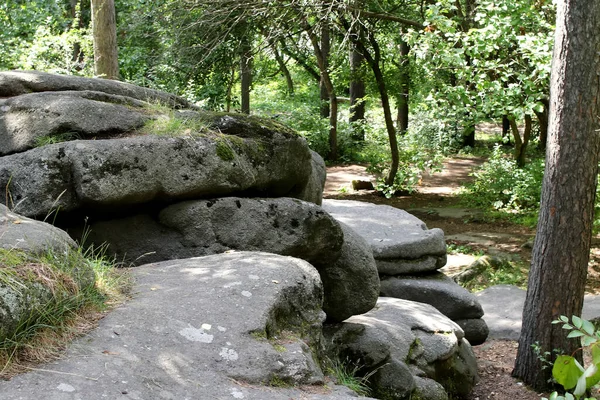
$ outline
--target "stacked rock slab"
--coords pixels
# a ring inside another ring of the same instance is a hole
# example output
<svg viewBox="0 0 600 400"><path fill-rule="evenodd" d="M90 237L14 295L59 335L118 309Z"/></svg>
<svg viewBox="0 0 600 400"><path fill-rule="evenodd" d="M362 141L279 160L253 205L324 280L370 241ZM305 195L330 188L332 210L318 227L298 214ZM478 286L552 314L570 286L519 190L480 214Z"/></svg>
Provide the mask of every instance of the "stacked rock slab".
<svg viewBox="0 0 600 400"><path fill-rule="evenodd" d="M422 221L403 210L384 205L377 205L363 202L343 200L324 200L323 208L335 218L348 225L367 240L373 251L381 281L381 296L398 298L431 304L448 317L457 323L464 330L466 338L473 344L484 343L488 333L487 327L482 318L483 310L475 296L438 271L446 263L446 249L443 231L439 229L428 229Z"/></svg>
<svg viewBox="0 0 600 400"><path fill-rule="evenodd" d="M344 234L339 224L320 208L325 177L325 164L320 156L309 149L305 140L289 128L270 120L236 114L214 113L200 110L177 96L108 80L60 76L36 72L0 72L0 185L7 193L0 201L24 216L42 219L52 215L52 220L81 242L91 228L86 244L109 245L109 254L126 263L138 265L145 263L215 254L231 250L264 251L303 258L317 266L326 284L327 291L325 307L329 321L339 321L374 307L379 291L379 280L369 247L357 245L359 239ZM366 286L360 297L352 291ZM346 236L353 240L342 250ZM169 126L167 130L158 132L156 126Z"/></svg>
<svg viewBox="0 0 600 400"><path fill-rule="evenodd" d="M411 307L389 306L383 299L373 311L381 289L376 261L372 244L349 224L340 223L317 205L321 202L325 171L323 160L296 133L270 120L232 114L217 114L198 110L178 97L117 82L26 72L0 72L0 184L8 194L0 200L28 217L43 218L54 213L53 219L80 240L84 218L96 244L106 242L116 258L137 264L156 263L135 269L138 297L103 321L106 325L74 349L88 349L90 357L71 357L52 366L69 378L50 388L56 381L56 374L32 374L0 388L10 398L37 398L51 389L56 399L67 393L95 393L102 398L129 393L140 398L223 397L260 399L295 398L349 398L354 396L337 388L325 395L306 395L295 390L269 390L235 382L268 383L319 383L323 375L311 356L322 351L321 327L325 311L332 338L343 349L362 348L350 337L345 348L334 326L362 325L369 335L360 342L376 341L390 366L381 369L373 388L380 398L443 400L469 390L473 383L472 365L474 358L458 327L430 308L412 318ZM434 230L428 243L431 250L421 257L414 247L402 264L411 271L443 265L445 252L438 249L440 233ZM158 135L146 129L162 119L189 127L177 133ZM82 374L101 377L106 386L78 379ZM445 387L449 379L461 383L461 392ZM427 314L437 321L425 324L416 321ZM384 321L377 329L365 328L370 321ZM394 254L386 259L391 265L400 262ZM142 375L137 370L142 364L146 369Z"/></svg>

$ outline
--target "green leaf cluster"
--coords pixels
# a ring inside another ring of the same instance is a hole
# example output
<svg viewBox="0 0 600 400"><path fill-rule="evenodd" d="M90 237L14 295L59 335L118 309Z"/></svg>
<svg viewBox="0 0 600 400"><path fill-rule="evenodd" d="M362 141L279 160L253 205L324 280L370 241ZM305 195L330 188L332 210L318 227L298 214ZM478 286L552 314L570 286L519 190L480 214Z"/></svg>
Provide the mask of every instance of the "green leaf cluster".
<svg viewBox="0 0 600 400"><path fill-rule="evenodd" d="M600 331L589 321L573 315L570 322L567 316L562 316L557 320L553 321L553 324L562 324L562 328L570 331L567 338L579 338L581 344L581 348L589 350L591 357L591 363L586 367L582 366L576 358L571 355L561 355L555 360L552 372L553 377L567 392L564 396L560 395L556 392L552 393L549 400L559 400L582 399L582 395L585 400L596 400L591 397L584 397L589 390L600 382Z"/></svg>

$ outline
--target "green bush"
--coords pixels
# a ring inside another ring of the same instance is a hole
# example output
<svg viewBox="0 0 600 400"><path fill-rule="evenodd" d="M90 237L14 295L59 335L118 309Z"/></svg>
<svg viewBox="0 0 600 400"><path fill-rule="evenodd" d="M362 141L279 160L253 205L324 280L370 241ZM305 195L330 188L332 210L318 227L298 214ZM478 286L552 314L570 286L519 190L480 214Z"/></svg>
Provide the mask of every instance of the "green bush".
<svg viewBox="0 0 600 400"><path fill-rule="evenodd" d="M391 165L391 155L389 141L387 133L383 127L368 132L365 143L359 156L359 160L369 164L367 170L378 177L377 189L385 194L388 198L399 192L411 192L415 190L420 181L423 171L439 171L445 152L450 150L448 143L443 137L443 125L437 121L424 118L420 119L415 117L415 121L409 128L406 134L398 137L399 161L398 172L392 185L387 185L383 182Z"/></svg>
<svg viewBox="0 0 600 400"><path fill-rule="evenodd" d="M544 170L544 159L532 159L525 167L519 168L511 155L504 154L500 146L496 146L489 159L480 169L473 173L476 181L467 185L462 195L467 204L488 210L495 210L506 213L517 214L528 214L537 213L539 209L542 183Z"/></svg>
<svg viewBox="0 0 600 400"><path fill-rule="evenodd" d="M549 400L572 400L584 398L584 400L597 400L593 397L587 397L586 393L600 382L600 331L589 321L573 315L570 322L567 317L563 315L559 318L551 323L556 324L562 324L562 328L569 331L568 338L577 338L580 342L582 347L578 350L588 349L591 359L587 366L582 366L576 358L572 355L559 355L553 364L552 375L555 381L562 386L566 392L564 396L554 392L550 395ZM548 400L545 397L541 400Z"/></svg>

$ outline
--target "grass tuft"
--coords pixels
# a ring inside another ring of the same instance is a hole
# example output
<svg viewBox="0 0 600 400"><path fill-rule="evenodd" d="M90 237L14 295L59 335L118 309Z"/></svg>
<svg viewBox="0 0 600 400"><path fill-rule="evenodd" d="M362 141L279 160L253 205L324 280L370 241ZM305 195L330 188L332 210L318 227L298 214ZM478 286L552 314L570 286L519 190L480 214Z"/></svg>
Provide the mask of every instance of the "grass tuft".
<svg viewBox="0 0 600 400"><path fill-rule="evenodd" d="M129 276L124 270L116 269L114 261L105 257L102 249L85 251L80 248L61 252L50 250L38 255L27 254L21 251L0 249L0 287L7 287L21 291L36 285L45 287L49 298L32 305L31 313L20 319L14 333L0 341L0 378L8 378L31 369L37 364L55 359L70 341L95 327L106 311L125 300L131 283Z"/></svg>
<svg viewBox="0 0 600 400"><path fill-rule="evenodd" d="M341 360L337 359L325 359L325 370L327 374L335 378L337 384L345 386L349 388L361 396L370 396L371 390L368 385L369 379L375 371L364 376L359 376L362 368L359 364L353 362L348 358Z"/></svg>

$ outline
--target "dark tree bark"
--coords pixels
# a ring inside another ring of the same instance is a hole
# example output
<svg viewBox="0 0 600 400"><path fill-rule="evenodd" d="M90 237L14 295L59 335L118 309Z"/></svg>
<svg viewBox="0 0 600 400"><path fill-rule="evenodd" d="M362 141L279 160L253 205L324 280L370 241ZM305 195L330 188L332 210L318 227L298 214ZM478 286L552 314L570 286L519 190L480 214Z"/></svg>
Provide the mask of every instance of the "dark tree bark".
<svg viewBox="0 0 600 400"><path fill-rule="evenodd" d="M96 76L108 79L119 79L118 52L116 34L116 16L114 0L91 0L94 57L95 73Z"/></svg>
<svg viewBox="0 0 600 400"><path fill-rule="evenodd" d="M514 140L514 157L519 167L523 167L526 163L526 150L530 140L532 124L532 120L530 115L525 115L525 125L524 130L523 137L521 137L515 118L509 118L509 122Z"/></svg>
<svg viewBox="0 0 600 400"><path fill-rule="evenodd" d="M248 37L243 36L240 45L240 69L241 91L241 113L250 114L250 94L252 82L252 63L253 59L251 46Z"/></svg>
<svg viewBox="0 0 600 400"><path fill-rule="evenodd" d="M362 65L364 61L364 57L354 44L351 44L350 57L351 80L349 85L350 97L350 112L349 119L350 123L360 122L364 121L366 108L364 100L365 94L365 85ZM358 123L353 125L353 140L364 141L365 137L364 129L362 124Z"/></svg>
<svg viewBox="0 0 600 400"><path fill-rule="evenodd" d="M404 135L408 129L409 119L409 90L410 84L409 57L410 48L406 42L403 39L400 44L400 72L399 76L400 86L400 94L398 98L397 126L399 134Z"/></svg>
<svg viewBox="0 0 600 400"><path fill-rule="evenodd" d="M548 129L548 113L549 103L548 99L542 99L543 107L543 111L541 112L534 111L538 120L539 125L540 129L539 136L539 148L545 150L547 141Z"/></svg>
<svg viewBox="0 0 600 400"><path fill-rule="evenodd" d="M539 220L533 253L518 353L513 374L537 390L547 390L551 369L542 369L542 363L532 349L532 345L537 342L545 352L560 349L568 355L578 346L578 340L568 339L560 324L552 325L551 321L561 316L581 315L591 239L600 147L599 125L600 99L600 2L585 0L558 1L554 52L551 78L550 115L544 179Z"/></svg>
<svg viewBox="0 0 600 400"><path fill-rule="evenodd" d="M460 19L461 30L466 33L470 30L473 24L472 17L473 11L475 8L475 0L465 0L463 5L459 0L455 0L456 11ZM464 119L463 134L463 147L475 147L475 125L471 113L467 111ZM466 80L465 85L468 92L475 89L473 82ZM472 64L472 60L469 54L465 52L465 58L466 64L470 67Z"/></svg>
<svg viewBox="0 0 600 400"><path fill-rule="evenodd" d="M329 67L330 43L330 31L327 23L323 23L321 30L320 45L321 56L323 67L320 66L321 75L320 80L320 97L321 101L320 112L321 117L326 118L330 116L330 107L329 100L330 96L326 81L323 71L328 71Z"/></svg>
<svg viewBox="0 0 600 400"><path fill-rule="evenodd" d="M509 115L503 115L502 118L502 138L508 140L508 144L510 144L510 132L511 128L510 123L508 116Z"/></svg>
<svg viewBox="0 0 600 400"><path fill-rule="evenodd" d="M329 102L329 121L330 125L329 134L329 153L326 158L329 160L336 160L338 155L337 152L337 121L338 105L336 93L329 74L327 67L326 59L322 56L325 54L319 43L319 39L314 31L314 27L312 27L305 21L304 23L305 29L313 47L314 53L319 67L322 85L326 88Z"/></svg>
<svg viewBox="0 0 600 400"><path fill-rule="evenodd" d="M284 54L291 58L300 66L312 77L314 78L316 82L320 82L320 75L318 70L314 69L309 60L300 52L291 50L283 38L279 40L281 50Z"/></svg>
<svg viewBox="0 0 600 400"><path fill-rule="evenodd" d="M385 179L385 185L392 185L398 171L399 165L399 157L398 142L395 128L388 94L383 72L380 67L381 57L381 53L379 45L375 37L371 34L367 34L367 38L360 38L356 36L351 37L352 42L363 55L367 63L373 72L377 85L381 100L382 107L384 112L384 118L390 146L391 159L391 164L389 172ZM345 19L341 18L342 25L349 31L350 25ZM364 40L367 40L373 50L373 54L370 53Z"/></svg>

